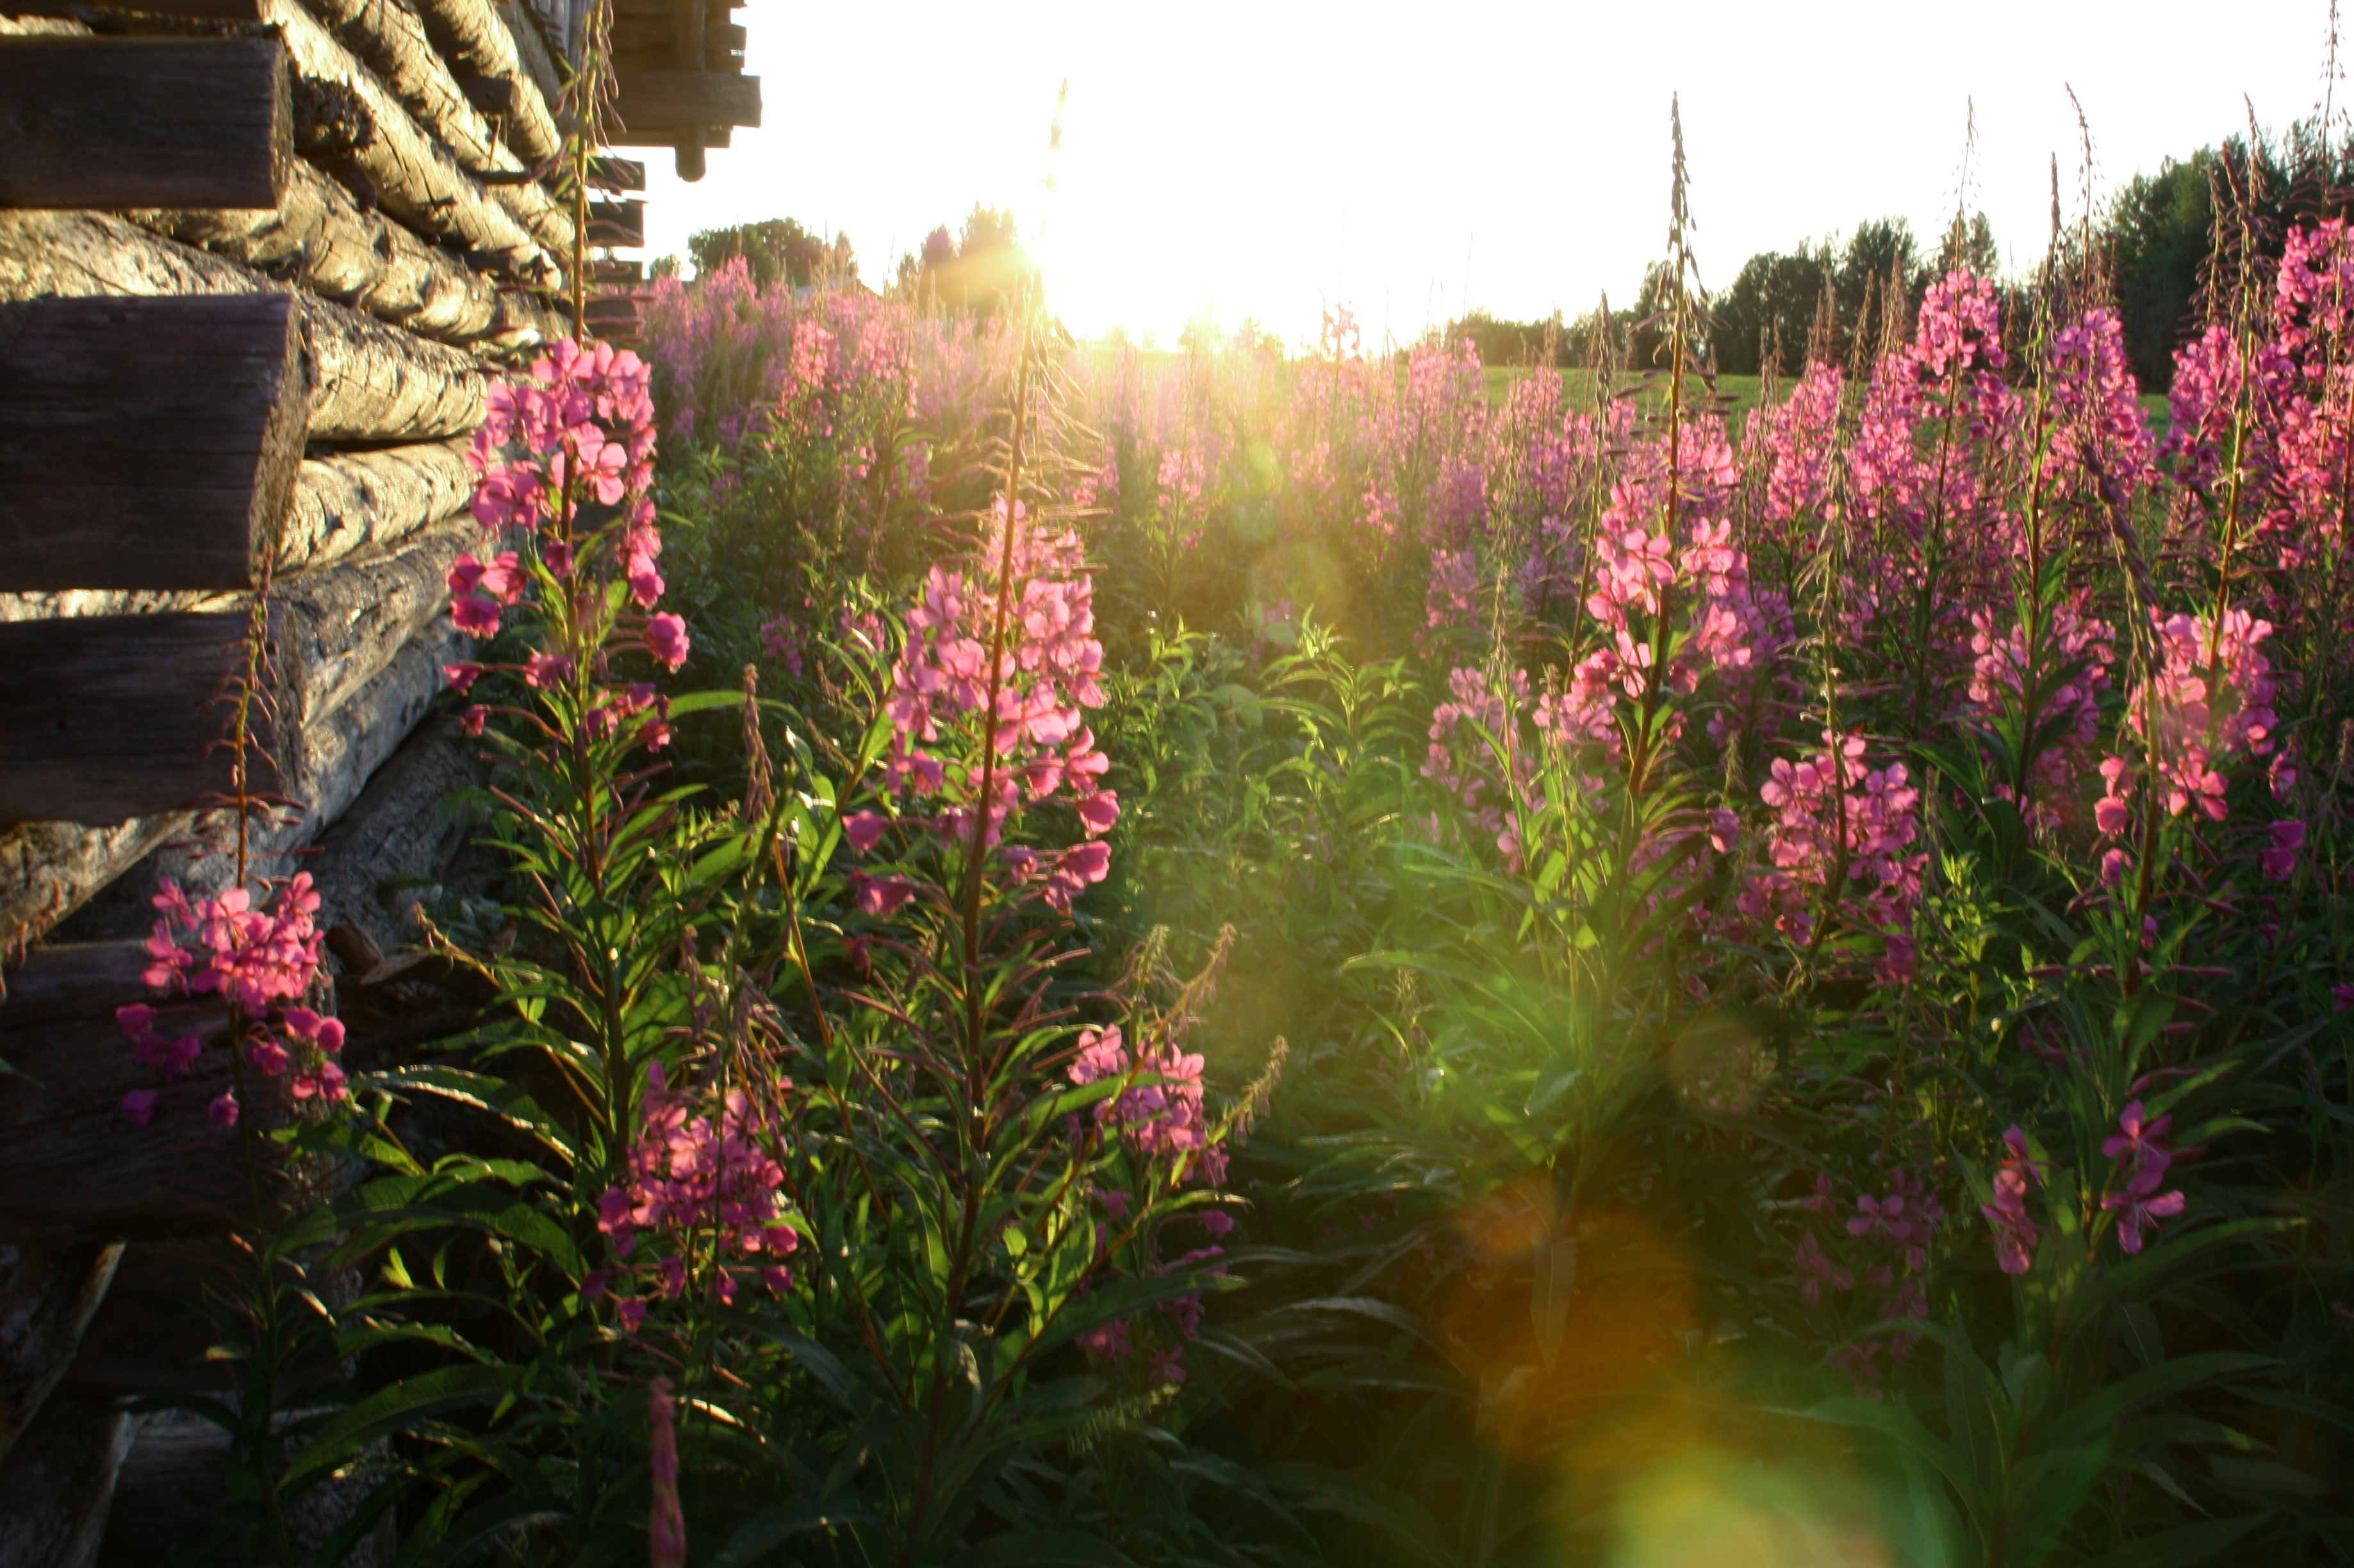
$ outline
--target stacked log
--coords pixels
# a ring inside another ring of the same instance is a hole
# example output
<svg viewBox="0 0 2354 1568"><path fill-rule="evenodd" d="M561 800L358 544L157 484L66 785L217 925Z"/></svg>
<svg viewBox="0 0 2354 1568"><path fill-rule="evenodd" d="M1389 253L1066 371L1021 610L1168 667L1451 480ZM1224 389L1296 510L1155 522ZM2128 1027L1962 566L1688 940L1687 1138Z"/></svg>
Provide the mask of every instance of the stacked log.
<svg viewBox="0 0 2354 1568"><path fill-rule="evenodd" d="M492 386L573 329L567 307L580 247L642 244L643 167L607 156L590 161L591 207L557 182L584 35L580 0L0 0L0 1568L151 1561L217 1497L222 1453L209 1425L127 1414L134 1392L217 1387L190 1314L107 1301L125 1255L155 1259L250 1204L245 1145L203 1115L218 1085L196 1075L164 1086L150 1127L124 1118L122 1094L159 1084L131 1057L112 1011L145 994L143 934L156 878L217 889L234 874L228 714L249 693L248 875L315 874L342 962L336 1002L377 1051L412 1048L481 1000L439 990L398 956L403 910L379 886L440 876L458 836L437 805L467 773L471 749L440 704L446 666L468 652L446 611L450 564L475 538L466 450ZM759 112L728 0L620 0L614 35L625 144L673 145L684 174ZM140 1497L110 1533L106 1513L120 1476ZM643 276L601 258L600 282Z"/></svg>

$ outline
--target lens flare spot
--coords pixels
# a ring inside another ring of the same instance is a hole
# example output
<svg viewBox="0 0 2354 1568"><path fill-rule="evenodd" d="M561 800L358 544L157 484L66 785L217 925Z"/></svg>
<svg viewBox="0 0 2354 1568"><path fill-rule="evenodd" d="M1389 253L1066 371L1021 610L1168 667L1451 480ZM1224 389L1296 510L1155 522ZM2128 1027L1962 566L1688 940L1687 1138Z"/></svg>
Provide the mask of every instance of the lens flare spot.
<svg viewBox="0 0 2354 1568"><path fill-rule="evenodd" d="M1608 1562L1612 1568L1885 1568L1895 1559L1857 1498L1839 1495L1836 1480L1705 1448L1679 1454L1641 1478L1623 1496L1617 1512L1617 1540Z"/></svg>

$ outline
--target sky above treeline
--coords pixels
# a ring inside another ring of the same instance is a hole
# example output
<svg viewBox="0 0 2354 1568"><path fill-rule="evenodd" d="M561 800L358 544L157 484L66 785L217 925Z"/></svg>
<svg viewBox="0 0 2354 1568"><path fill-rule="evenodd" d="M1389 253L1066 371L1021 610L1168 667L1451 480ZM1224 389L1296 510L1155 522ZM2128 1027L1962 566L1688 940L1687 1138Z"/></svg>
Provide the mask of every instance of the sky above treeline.
<svg viewBox="0 0 2354 1568"><path fill-rule="evenodd" d="M1626 304L1666 238L1671 96L1680 96L1703 281L1727 285L1746 258L1898 215L1934 239L1963 196L1966 126L1976 118L1966 201L1987 213L2010 268L2031 267L2049 234L2052 156L2058 154L2064 215L2081 213L2085 176L2072 85L2092 130L2094 197L2256 121L2273 130L2315 112L2326 78L2328 0L1971 0L1945 7L1860 0L1372 6L1203 0L1182 6L1060 4L793 7L756 0L735 15L748 28L748 71L763 78L765 124L711 154L703 183L677 182L663 152L649 149L648 255L682 252L691 231L778 217L850 238L866 279L878 286L937 224L955 229L976 200L1012 209L1024 240L1038 239L1055 309L1084 338L1118 329L1171 344L1188 322L1256 323L1296 344L1315 338L1325 308L1350 304L1373 344L1409 339L1473 306L1511 320L1583 313L1603 294ZM1049 197L1047 132L1066 79L1063 148Z"/></svg>

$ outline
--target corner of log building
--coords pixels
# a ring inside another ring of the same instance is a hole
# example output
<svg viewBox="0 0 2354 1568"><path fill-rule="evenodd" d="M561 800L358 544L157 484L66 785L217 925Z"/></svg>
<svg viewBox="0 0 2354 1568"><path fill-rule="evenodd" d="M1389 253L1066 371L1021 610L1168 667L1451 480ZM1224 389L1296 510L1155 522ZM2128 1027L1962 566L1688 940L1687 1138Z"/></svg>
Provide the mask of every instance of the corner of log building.
<svg viewBox="0 0 2354 1568"><path fill-rule="evenodd" d="M135 1414L134 1393L216 1392L178 1250L214 1222L228 1172L131 1129L116 1108L132 1065L112 1010L143 995L141 938L155 878L220 881L223 691L239 664L259 582L273 666L270 789L292 804L254 843L261 875L308 868L322 890L339 1011L384 1061L467 1020L398 957L413 921L413 885L461 874L469 835L439 810L474 766L442 699L442 667L466 650L448 617L444 575L472 533L466 449L490 385L572 331L569 270L584 259L596 334L631 342L644 268L612 252L642 245L642 201L605 199L645 187L642 164L597 156L587 232L549 183L570 120L560 89L590 31L589 0L151 0L120 8L82 0L0 0L0 1568L152 1563L217 1492L223 1455L210 1423ZM668 148L686 179L760 110L730 0L608 0L622 146ZM382 1530L346 1562L387 1561L395 1544Z"/></svg>

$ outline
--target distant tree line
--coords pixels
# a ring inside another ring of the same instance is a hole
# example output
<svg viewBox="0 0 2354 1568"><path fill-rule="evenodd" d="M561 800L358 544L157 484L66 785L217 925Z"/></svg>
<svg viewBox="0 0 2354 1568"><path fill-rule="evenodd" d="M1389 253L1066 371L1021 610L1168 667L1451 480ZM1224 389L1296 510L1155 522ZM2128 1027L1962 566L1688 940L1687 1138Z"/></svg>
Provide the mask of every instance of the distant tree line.
<svg viewBox="0 0 2354 1568"><path fill-rule="evenodd" d="M2216 211L2243 214L2247 250L2257 266L2278 258L2289 226L2354 212L2354 137L2325 143L2301 124L2284 135L2242 134L2134 177L2111 199L2093 232L2062 235L2060 256L2069 289L2113 300L2119 312L2132 368L2146 389L2170 387L2173 353L2201 317L2207 275L2217 250ZM1977 212L1926 247L1901 217L1861 223L1840 242L1823 240L1754 256L1709 299L1710 346L1717 369L1727 374L1758 375L1771 358L1784 376L1797 375L1811 353L1850 362L1860 335L1868 350L1890 336L1892 306L1898 334L1907 329L1929 281L1957 265L1985 276L2000 276L2000 255L1986 215ZM1445 328L1447 339L1470 338L1490 364L1578 366L1611 357L1639 369L1658 362L1667 274L1655 266L1628 308L1599 307L1570 321L1520 323L1475 310ZM2037 281L2033 277L2004 280L2008 318L2024 326ZM2234 217L2226 249L2236 253L2242 219Z"/></svg>

